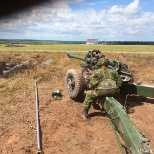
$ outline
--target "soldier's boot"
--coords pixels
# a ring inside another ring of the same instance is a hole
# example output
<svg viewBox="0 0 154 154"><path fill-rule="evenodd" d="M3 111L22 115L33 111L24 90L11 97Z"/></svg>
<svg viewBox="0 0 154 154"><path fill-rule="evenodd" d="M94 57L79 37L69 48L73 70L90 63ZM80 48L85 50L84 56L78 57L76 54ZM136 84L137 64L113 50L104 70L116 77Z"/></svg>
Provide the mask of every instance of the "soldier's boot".
<svg viewBox="0 0 154 154"><path fill-rule="evenodd" d="M88 119L89 118L88 113L88 109L84 108L83 112L82 110L82 114L84 118L84 119Z"/></svg>
<svg viewBox="0 0 154 154"><path fill-rule="evenodd" d="M101 110L100 104L99 104L95 102L95 103L92 104L93 108L96 110Z"/></svg>

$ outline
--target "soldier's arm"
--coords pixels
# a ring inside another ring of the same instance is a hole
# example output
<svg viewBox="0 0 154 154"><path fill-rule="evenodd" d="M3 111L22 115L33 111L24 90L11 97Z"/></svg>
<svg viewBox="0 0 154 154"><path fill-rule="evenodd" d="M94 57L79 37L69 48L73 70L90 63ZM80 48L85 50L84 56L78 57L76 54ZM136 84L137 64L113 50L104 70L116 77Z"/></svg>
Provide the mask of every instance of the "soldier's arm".
<svg viewBox="0 0 154 154"><path fill-rule="evenodd" d="M122 83L122 80L120 76L117 72L115 72L117 85L120 87Z"/></svg>
<svg viewBox="0 0 154 154"><path fill-rule="evenodd" d="M90 84L91 88L96 88L98 85L101 79L100 74L100 72L99 71L95 71L91 74L90 79Z"/></svg>

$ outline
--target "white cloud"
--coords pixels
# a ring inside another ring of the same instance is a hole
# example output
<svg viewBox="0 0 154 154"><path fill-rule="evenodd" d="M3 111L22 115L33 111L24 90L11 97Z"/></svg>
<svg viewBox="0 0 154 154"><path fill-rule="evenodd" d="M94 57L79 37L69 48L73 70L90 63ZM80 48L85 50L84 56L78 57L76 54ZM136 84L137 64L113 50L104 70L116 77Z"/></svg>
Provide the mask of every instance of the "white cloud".
<svg viewBox="0 0 154 154"><path fill-rule="evenodd" d="M139 4L140 0L135 0L131 3L126 6L118 5L113 6L107 9L103 9L98 12L92 8L81 10L75 11L70 7L69 3L80 3L84 0L67 0L59 1L61 0L56 0L49 3L44 3L44 5L37 7L28 10L28 12L23 12L12 16L11 19L5 19L1 20L0 25L0 38L3 38L7 36L14 37L14 35L22 38L37 39L74 40L85 40L88 38L92 38L94 37L100 40L125 40L129 39L140 40L145 39L144 35L154 35L154 12L145 12L141 9ZM103 5L103 3L99 3L99 5ZM152 39L152 36L148 38Z"/></svg>
<svg viewBox="0 0 154 154"><path fill-rule="evenodd" d="M127 14L134 14L138 13L140 9L139 4L139 0L135 0L127 6L125 6L119 5L121 6L116 5L112 6L109 10L108 12L114 14L124 14L122 13Z"/></svg>
<svg viewBox="0 0 154 154"><path fill-rule="evenodd" d="M127 6L124 11L126 13L134 14L138 13L140 9L139 4L139 0L135 0Z"/></svg>

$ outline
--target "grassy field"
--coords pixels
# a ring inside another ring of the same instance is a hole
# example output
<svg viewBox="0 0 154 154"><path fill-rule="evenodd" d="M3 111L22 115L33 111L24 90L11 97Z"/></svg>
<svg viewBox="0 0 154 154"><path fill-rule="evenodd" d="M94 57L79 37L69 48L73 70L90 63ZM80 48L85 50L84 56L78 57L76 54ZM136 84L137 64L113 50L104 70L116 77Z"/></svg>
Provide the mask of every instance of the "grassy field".
<svg viewBox="0 0 154 154"><path fill-rule="evenodd" d="M36 45L24 44L23 47L17 47L11 46L13 47L8 47L4 44L1 44L0 47L0 51L39 51L56 52L76 52L74 51L81 52L86 51L93 50L95 49L100 50L104 52L154 52L154 46L150 45L104 45L98 44L100 45L95 45L77 44L62 44L44 45Z"/></svg>

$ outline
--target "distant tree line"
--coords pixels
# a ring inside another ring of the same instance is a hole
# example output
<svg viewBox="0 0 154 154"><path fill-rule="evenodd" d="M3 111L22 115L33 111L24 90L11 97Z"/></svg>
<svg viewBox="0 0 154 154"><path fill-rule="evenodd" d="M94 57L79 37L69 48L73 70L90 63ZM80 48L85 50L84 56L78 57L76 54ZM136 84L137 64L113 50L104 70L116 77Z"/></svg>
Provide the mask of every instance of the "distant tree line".
<svg viewBox="0 0 154 154"><path fill-rule="evenodd" d="M12 45L13 47L13 45L16 46L14 45L20 46L16 44L33 44L38 45L43 44L41 45L46 44L52 44L50 45L55 44L86 44L87 41L69 41L53 40L39 40L23 39L0 39L0 44L6 44L6 46ZM111 45L154 45L154 41L98 41L98 44Z"/></svg>
<svg viewBox="0 0 154 154"><path fill-rule="evenodd" d="M102 44L111 45L154 45L154 41L102 41Z"/></svg>

